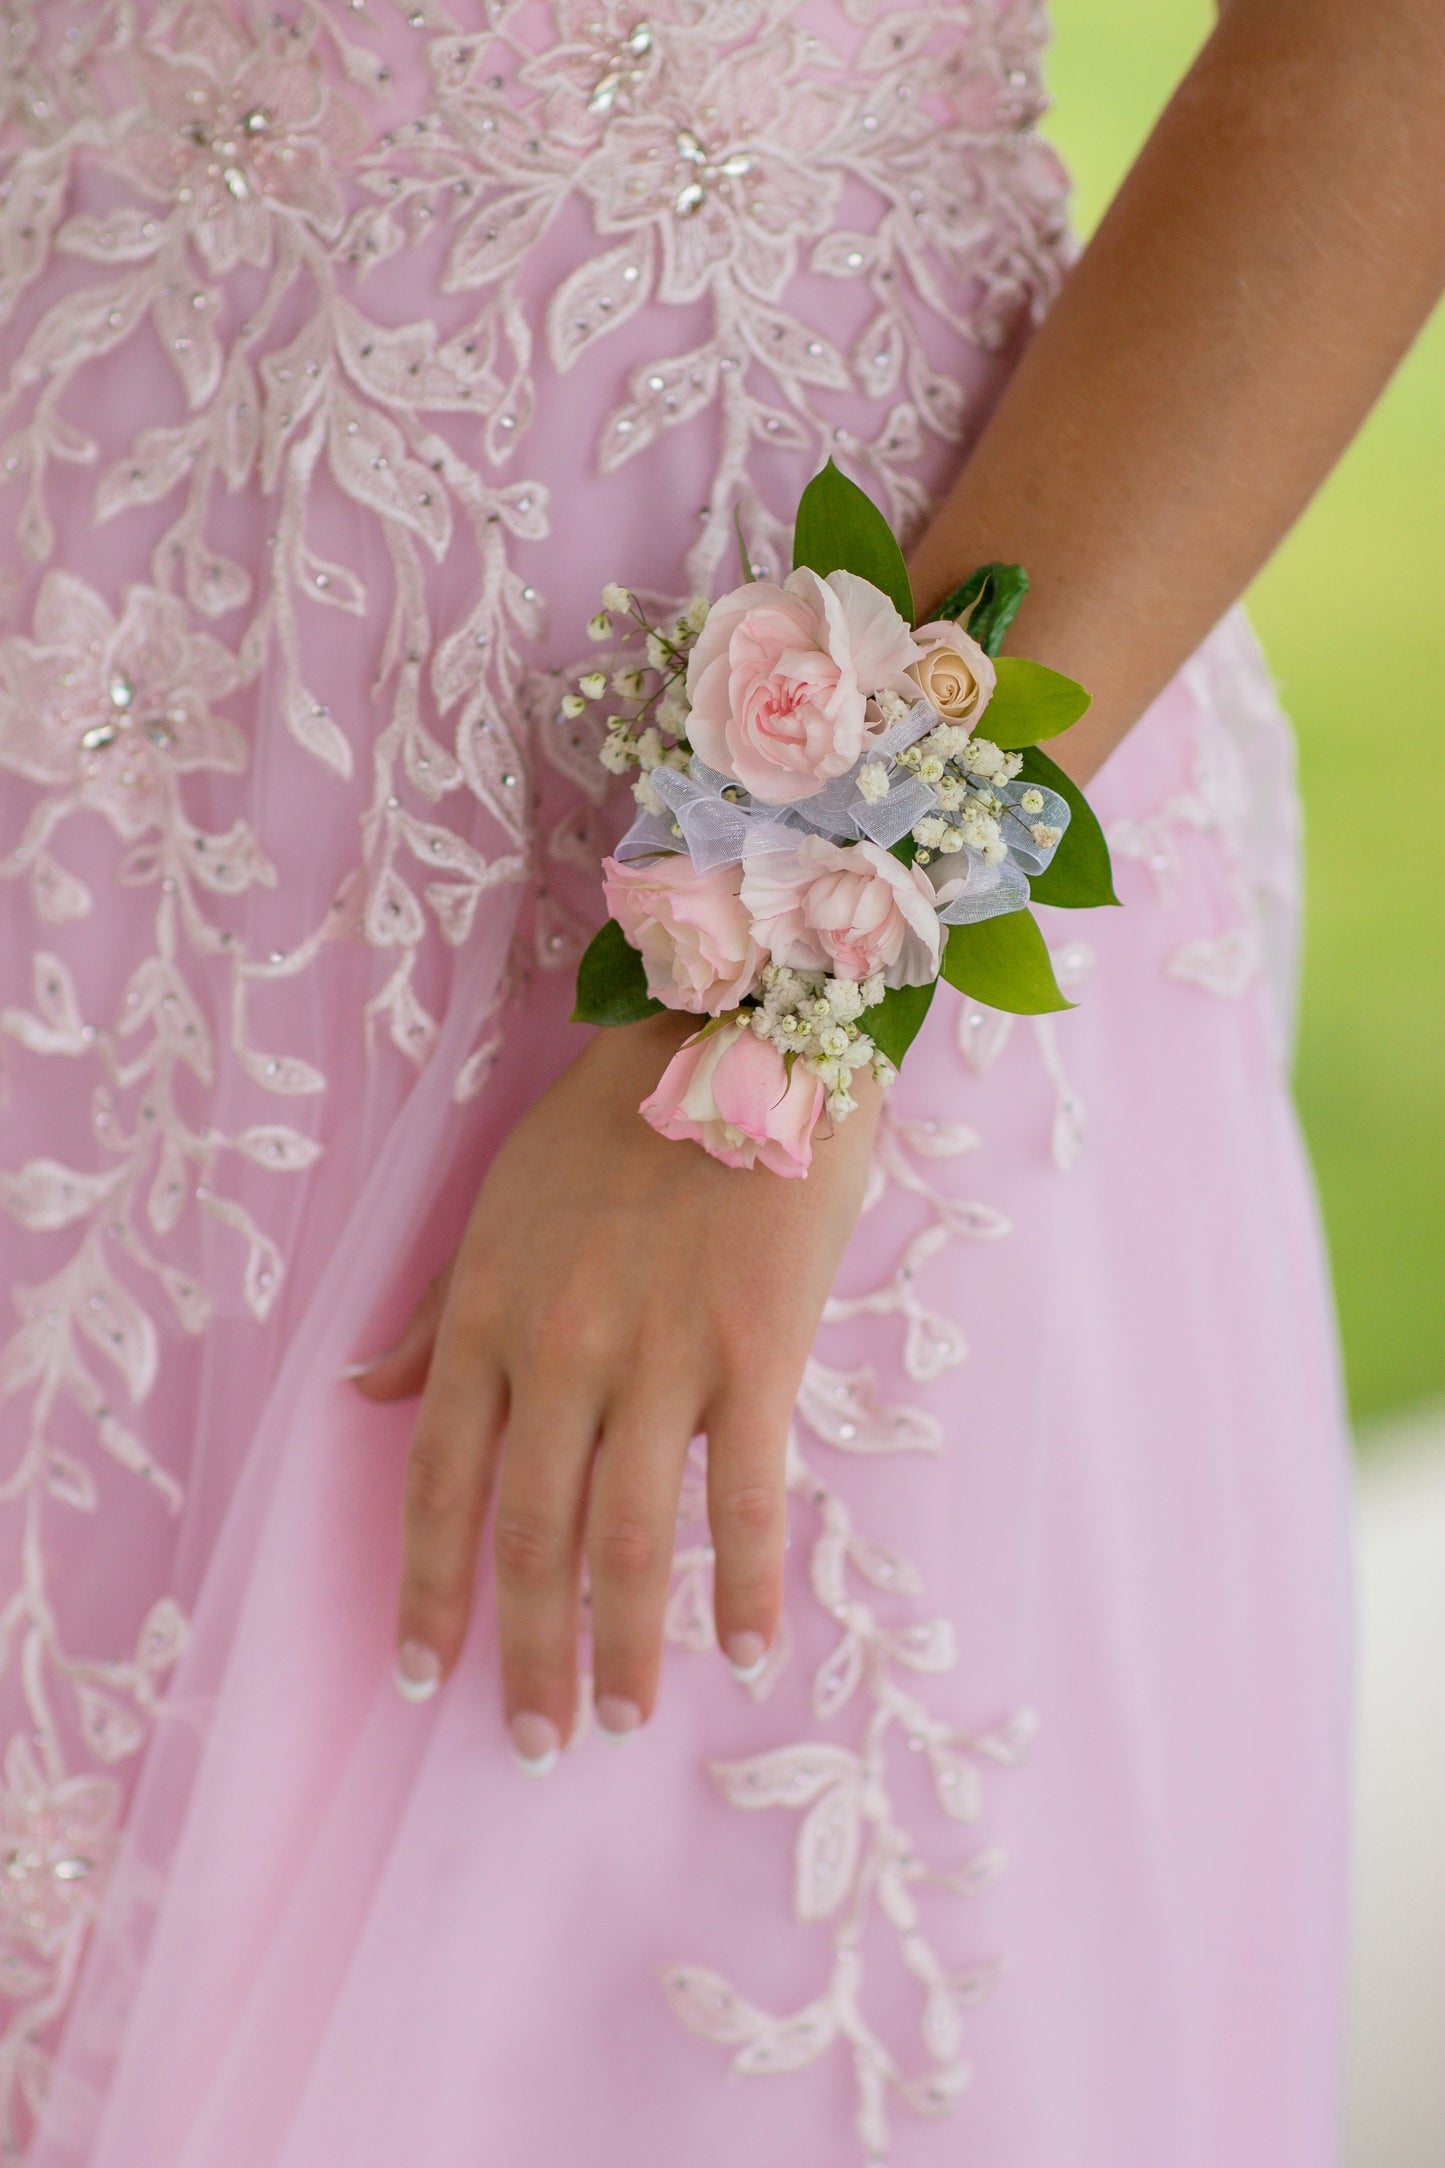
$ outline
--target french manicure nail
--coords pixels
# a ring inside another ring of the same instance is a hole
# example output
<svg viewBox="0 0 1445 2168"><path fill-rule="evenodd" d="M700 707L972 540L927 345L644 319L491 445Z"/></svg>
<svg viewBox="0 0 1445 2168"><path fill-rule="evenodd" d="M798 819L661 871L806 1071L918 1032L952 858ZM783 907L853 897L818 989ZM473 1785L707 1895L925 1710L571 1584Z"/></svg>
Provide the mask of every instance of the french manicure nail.
<svg viewBox="0 0 1445 2168"><path fill-rule="evenodd" d="M345 1366L339 1374L344 1380L356 1380L366 1375L380 1365L384 1357L380 1354L367 1359L356 1361Z"/></svg>
<svg viewBox="0 0 1445 2168"><path fill-rule="evenodd" d="M636 1733L643 1720L641 1706L627 1698L606 1693L598 1699L596 1705L597 1722L601 1734L613 1743L624 1743Z"/></svg>
<svg viewBox="0 0 1445 2168"><path fill-rule="evenodd" d="M750 1683L761 1675L768 1656L768 1643L761 1634L751 1631L739 1631L727 1637L723 1644L723 1654L731 1672L741 1683Z"/></svg>
<svg viewBox="0 0 1445 2168"><path fill-rule="evenodd" d="M442 1665L436 1650L417 1640L407 1640L397 1649L394 1666L394 1679L399 1692L407 1701L420 1702L430 1698L440 1684Z"/></svg>
<svg viewBox="0 0 1445 2168"><path fill-rule="evenodd" d="M560 1745L560 1734L555 1724L539 1712L522 1711L512 1717L508 1726L515 1760L519 1767L530 1776L541 1777L550 1771L557 1762Z"/></svg>

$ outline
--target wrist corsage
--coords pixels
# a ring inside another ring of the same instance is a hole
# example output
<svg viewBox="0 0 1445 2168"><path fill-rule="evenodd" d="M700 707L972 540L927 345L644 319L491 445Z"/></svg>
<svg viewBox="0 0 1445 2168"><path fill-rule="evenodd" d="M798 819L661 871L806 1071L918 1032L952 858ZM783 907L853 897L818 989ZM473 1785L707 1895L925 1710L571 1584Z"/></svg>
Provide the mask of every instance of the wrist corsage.
<svg viewBox="0 0 1445 2168"><path fill-rule="evenodd" d="M794 569L782 584L754 577L740 533L746 582L714 603L697 598L678 619L656 626L633 591L609 585L588 633L617 647L609 667L584 673L563 706L569 716L609 700L602 764L617 775L633 772L638 815L603 868L609 917L579 964L576 1020L621 1025L668 1007L707 1018L671 1062L641 1112L665 1136L691 1139L728 1164L806 1175L818 1121L846 1119L860 1070L888 1084L922 1023L940 977L987 1006L1024 1014L1065 1008L1030 901L1078 908L1116 902L1104 835L1078 787L1038 747L1084 713L1089 695L1069 677L998 650L1029 584L1020 566L985 565L917 628L904 557L881 512L830 462L803 493L795 527Z"/></svg>

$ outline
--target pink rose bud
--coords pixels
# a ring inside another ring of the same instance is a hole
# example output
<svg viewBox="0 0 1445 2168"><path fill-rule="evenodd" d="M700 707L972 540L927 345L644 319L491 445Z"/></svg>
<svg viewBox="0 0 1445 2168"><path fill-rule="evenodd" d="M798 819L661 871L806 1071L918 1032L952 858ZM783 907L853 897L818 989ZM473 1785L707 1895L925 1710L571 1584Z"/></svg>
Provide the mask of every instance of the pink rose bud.
<svg viewBox="0 0 1445 2168"><path fill-rule="evenodd" d="M735 864L698 874L685 852L624 864L610 857L603 862L604 890L610 915L619 923L630 945L642 954L649 993L670 1008L718 1015L736 1007L755 987L766 956L752 935L749 916L740 899L741 865Z"/></svg>
<svg viewBox="0 0 1445 2168"><path fill-rule="evenodd" d="M734 1167L747 1168L759 1164L782 1176L806 1176L811 1160L811 1136L824 1106L823 1084L797 1061L790 1069L782 1053L743 1022L733 1021L687 1042L667 1066L657 1088L639 1111L665 1138L695 1141L713 1156Z"/></svg>

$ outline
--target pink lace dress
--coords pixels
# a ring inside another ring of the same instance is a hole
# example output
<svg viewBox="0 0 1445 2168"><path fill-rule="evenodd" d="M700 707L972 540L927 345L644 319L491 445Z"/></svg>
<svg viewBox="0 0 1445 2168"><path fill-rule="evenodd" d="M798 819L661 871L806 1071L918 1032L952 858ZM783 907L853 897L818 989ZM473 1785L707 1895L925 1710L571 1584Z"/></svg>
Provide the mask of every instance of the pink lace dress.
<svg viewBox="0 0 1445 2168"><path fill-rule="evenodd" d="M544 1786L507 1753L487 1592L458 1678L430 1706L404 1706L389 1679L407 1410L364 1407L339 1372L393 1329L450 1246L495 1140L576 1046L567 990L620 810L560 694L605 578L680 597L734 582L733 509L759 558L780 565L799 487L830 452L909 530L954 471L1067 261L1064 177L1036 135L1043 25L1034 0L402 0L7 0L0 226L0 1278L0 2157L39 2168L625 2167L1324 2168L1333 2159L1346 1734L1345 1464L1317 1233L1280 1065L1295 886L1289 742L1246 628L1223 625L1099 779L1127 908L1047 925L1073 1014L1017 1023L942 993L890 1108L870 1197L797 1408L787 1626L763 1678L740 1687L714 1651L699 1485L683 1500L660 1716L625 1756L581 1732Z"/></svg>

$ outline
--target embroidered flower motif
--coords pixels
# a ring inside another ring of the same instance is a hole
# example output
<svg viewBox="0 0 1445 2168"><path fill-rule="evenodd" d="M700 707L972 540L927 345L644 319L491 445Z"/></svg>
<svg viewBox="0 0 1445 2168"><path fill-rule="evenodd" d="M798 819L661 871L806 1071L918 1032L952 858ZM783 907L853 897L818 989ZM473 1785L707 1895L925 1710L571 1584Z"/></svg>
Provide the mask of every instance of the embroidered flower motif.
<svg viewBox="0 0 1445 2168"><path fill-rule="evenodd" d="M839 187L838 173L818 165L816 156L840 126L845 104L820 81L798 76L795 39L790 35L757 40L715 61L706 48L689 49L659 74L649 112L619 117L582 176L600 233L623 233L650 221L660 234L663 256L659 298L676 305L699 299L713 278L729 273L761 299L777 300L795 266L799 243L828 229Z"/></svg>
<svg viewBox="0 0 1445 2168"><path fill-rule="evenodd" d="M346 208L339 171L363 146L369 132L356 111L333 93L315 56L279 26L255 45L238 30L228 12L202 1L184 11L173 47L147 46L133 57L137 108L121 144L122 156L142 190L175 206L210 268L220 274L244 263L263 268L271 259L275 216L295 217L328 242L338 236Z"/></svg>
<svg viewBox="0 0 1445 2168"><path fill-rule="evenodd" d="M0 1800L0 1924L44 1956L57 1952L80 1921L94 1914L117 1841L121 1790L112 1778L82 1775L48 1783L30 1742L17 1734L6 1749Z"/></svg>
<svg viewBox="0 0 1445 2168"><path fill-rule="evenodd" d="M91 588L72 574L52 570L43 579L34 611L34 638L16 636L0 644L0 765L42 784L76 787L80 802L105 814L122 836L134 838L168 817L174 805L174 776L196 769L238 773L246 766L246 741L235 723L212 713L210 704L234 690L242 675L235 659L212 635L196 630L180 598L149 588L132 588L119 621Z"/></svg>

